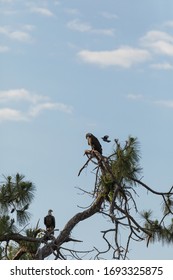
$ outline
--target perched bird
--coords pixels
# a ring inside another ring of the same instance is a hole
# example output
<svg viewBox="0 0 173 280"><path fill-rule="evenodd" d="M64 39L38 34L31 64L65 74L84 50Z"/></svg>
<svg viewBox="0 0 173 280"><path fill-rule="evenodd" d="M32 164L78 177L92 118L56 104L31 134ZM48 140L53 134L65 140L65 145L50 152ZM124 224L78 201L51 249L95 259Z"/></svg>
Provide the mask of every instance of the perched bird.
<svg viewBox="0 0 173 280"><path fill-rule="evenodd" d="M102 147L99 141L93 134L89 133L87 133L86 136L87 142L88 140L88 145L90 145L92 149L92 150L96 150L97 151L101 154L102 154Z"/></svg>
<svg viewBox="0 0 173 280"><path fill-rule="evenodd" d="M110 136L106 135L102 137L102 140L109 143L110 142L112 141L108 139L109 137Z"/></svg>
<svg viewBox="0 0 173 280"><path fill-rule="evenodd" d="M51 234L54 234L55 224L55 218L52 214L53 210L49 210L48 213L48 215L44 217L44 223L46 227L47 232Z"/></svg>

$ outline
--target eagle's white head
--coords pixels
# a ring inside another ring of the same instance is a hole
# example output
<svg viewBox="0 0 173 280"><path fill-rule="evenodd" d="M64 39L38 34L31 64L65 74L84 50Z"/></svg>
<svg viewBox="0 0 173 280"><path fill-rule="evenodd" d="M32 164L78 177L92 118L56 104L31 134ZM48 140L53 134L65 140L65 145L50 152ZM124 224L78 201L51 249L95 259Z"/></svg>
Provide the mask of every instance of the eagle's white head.
<svg viewBox="0 0 173 280"><path fill-rule="evenodd" d="M48 212L48 215L52 215L53 210L50 209Z"/></svg>

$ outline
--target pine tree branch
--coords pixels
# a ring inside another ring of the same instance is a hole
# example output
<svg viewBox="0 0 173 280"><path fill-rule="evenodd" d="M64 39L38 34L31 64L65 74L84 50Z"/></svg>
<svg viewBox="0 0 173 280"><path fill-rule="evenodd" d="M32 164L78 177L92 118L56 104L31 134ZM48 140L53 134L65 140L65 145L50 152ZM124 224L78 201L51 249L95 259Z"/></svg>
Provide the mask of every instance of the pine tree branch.
<svg viewBox="0 0 173 280"><path fill-rule="evenodd" d="M40 242L44 239L42 238L37 238L24 236L20 234L16 233L10 233L12 234L8 234L0 236L0 242L6 241L7 242L11 240L16 242L19 243L22 241L32 242L37 243L35 242Z"/></svg>

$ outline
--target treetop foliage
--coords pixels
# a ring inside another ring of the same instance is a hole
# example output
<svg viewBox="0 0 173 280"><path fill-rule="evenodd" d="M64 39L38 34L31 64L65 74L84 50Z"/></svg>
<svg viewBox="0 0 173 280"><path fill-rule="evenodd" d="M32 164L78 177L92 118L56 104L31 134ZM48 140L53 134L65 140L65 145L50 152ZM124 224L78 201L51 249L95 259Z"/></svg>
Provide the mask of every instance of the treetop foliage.
<svg viewBox="0 0 173 280"><path fill-rule="evenodd" d="M25 176L18 174L15 176L4 177L5 181L0 187L0 259L44 259L50 255L54 255L56 259L81 259L80 255L93 253L95 259L103 258L108 253L114 259L127 259L131 243L145 241L147 246L152 242L160 241L169 244L173 243L173 190L172 186L167 192L159 192L153 189L143 182L141 178L142 169L140 165L140 146L137 138L129 136L126 142L121 144L119 140L115 138L115 146L112 153L106 157L93 148L84 152L88 159L79 171L78 176L80 176L82 172L88 165L93 166L93 171L95 175L92 194L82 190L84 194L92 196L92 204L85 210L74 215L66 224L63 229L59 232L55 229L55 236L47 233L44 229L40 229L38 224L32 229L26 226L31 217L28 209L34 197L35 187L33 183L29 181L25 181ZM110 228L106 228L101 233L104 243L105 241L108 249L101 251L95 247L84 251L73 250L69 245L73 242L82 242L71 237L71 232L78 223L88 219L97 213L101 215L110 221ZM152 210L144 209L142 213L138 209L136 198L139 188L153 195L157 198L162 201L161 216L154 219ZM140 216L143 220L142 224L137 221ZM122 234L126 228L126 236ZM21 236L21 231L26 233Z"/></svg>

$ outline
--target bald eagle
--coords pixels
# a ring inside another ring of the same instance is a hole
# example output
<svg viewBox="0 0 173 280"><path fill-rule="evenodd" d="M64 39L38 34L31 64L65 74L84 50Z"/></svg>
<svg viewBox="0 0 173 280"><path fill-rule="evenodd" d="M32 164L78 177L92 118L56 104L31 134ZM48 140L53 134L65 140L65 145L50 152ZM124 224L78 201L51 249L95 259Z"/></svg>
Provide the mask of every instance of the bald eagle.
<svg viewBox="0 0 173 280"><path fill-rule="evenodd" d="M53 210L49 210L48 213L48 215L44 217L44 223L46 227L46 231L51 234L54 234L55 222L55 218L52 214Z"/></svg>
<svg viewBox="0 0 173 280"><path fill-rule="evenodd" d="M87 142L88 140L88 145L90 145L92 149L92 150L96 150L97 151L102 155L102 147L99 141L93 134L89 133L87 133L86 136Z"/></svg>

